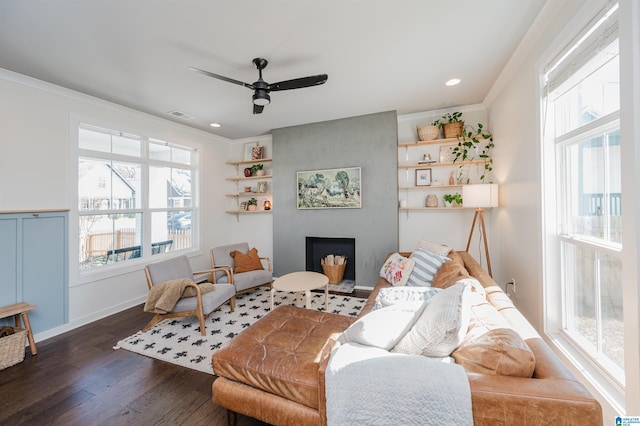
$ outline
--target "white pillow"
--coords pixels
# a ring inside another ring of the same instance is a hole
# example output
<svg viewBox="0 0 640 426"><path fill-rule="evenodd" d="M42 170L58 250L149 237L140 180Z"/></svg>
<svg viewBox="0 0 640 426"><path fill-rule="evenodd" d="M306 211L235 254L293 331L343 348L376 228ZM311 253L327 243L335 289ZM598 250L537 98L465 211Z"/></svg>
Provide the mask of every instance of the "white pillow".
<svg viewBox="0 0 640 426"><path fill-rule="evenodd" d="M415 264L411 274L406 284L408 286L431 286L436 272L445 261L449 261L450 259L444 256L438 255L428 250L422 248L418 248L411 254L410 259L414 261Z"/></svg>
<svg viewBox="0 0 640 426"><path fill-rule="evenodd" d="M372 309L379 309L385 306L389 306L398 303L406 302L425 301L429 299L443 289L428 287L409 287L403 286L399 287L381 288L376 296L375 303Z"/></svg>
<svg viewBox="0 0 640 426"><path fill-rule="evenodd" d="M423 248L435 254L442 256L447 256L452 249L446 245L442 244L437 244L429 240L422 238L417 248Z"/></svg>
<svg viewBox="0 0 640 426"><path fill-rule="evenodd" d="M398 253L394 253L389 256L383 265L379 273L380 277L384 278L394 286L405 286L416 263L411 259L404 257Z"/></svg>
<svg viewBox="0 0 640 426"><path fill-rule="evenodd" d="M391 352L395 352L432 357L440 357L449 356L461 343L468 329L470 318L469 309L465 309L465 295L470 291L471 287L469 283L461 282L441 291L428 301L421 315L410 329L398 342Z"/></svg>
<svg viewBox="0 0 640 426"><path fill-rule="evenodd" d="M368 346L372 346L387 350L391 349L405 334L415 322L417 318L421 315L426 304L423 300L418 302L410 302L400 303L371 311L360 318L339 336L337 340L341 344L353 342Z"/></svg>

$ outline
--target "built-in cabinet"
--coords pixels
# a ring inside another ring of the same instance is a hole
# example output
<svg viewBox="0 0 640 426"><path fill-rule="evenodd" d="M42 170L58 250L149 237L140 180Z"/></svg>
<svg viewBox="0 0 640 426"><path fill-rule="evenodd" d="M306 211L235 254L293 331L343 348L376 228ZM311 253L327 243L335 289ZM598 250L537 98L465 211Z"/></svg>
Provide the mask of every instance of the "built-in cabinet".
<svg viewBox="0 0 640 426"><path fill-rule="evenodd" d="M32 329L35 333L44 331L68 323L68 211L35 211L33 212L0 212L0 306L12 305L23 301L32 305L37 305L37 308L29 313L29 317Z"/></svg>
<svg viewBox="0 0 640 426"><path fill-rule="evenodd" d="M441 209L462 209L466 207L444 207L443 198L445 194L461 193L463 185L458 183L460 166L477 166L484 167L485 160L459 161L453 162L449 150L458 144L458 138L449 138L426 141L404 142L398 144L398 178L400 207L400 211L427 211ZM426 207L426 199L429 194L435 196L439 205L435 207ZM422 176L430 175L430 185L420 185L418 181L418 170ZM453 177L453 185L449 182Z"/></svg>
<svg viewBox="0 0 640 426"><path fill-rule="evenodd" d="M235 215L244 214L271 213L271 208L265 210L265 201L272 202L272 193L271 158L253 160L229 162L225 164L235 167L235 175L225 179L235 183L235 191L225 196L235 199L235 209L226 211L226 213ZM263 164L264 168L265 174L261 176L245 176L244 169L249 168L256 164ZM257 199L257 205L256 210L250 210L242 208L243 204L253 198ZM262 184L265 188L259 188Z"/></svg>

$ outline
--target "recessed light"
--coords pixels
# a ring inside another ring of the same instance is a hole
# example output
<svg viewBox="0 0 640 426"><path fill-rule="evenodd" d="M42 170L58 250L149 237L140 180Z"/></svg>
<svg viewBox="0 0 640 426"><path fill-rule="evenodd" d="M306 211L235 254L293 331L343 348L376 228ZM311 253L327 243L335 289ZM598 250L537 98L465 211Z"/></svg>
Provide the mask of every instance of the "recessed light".
<svg viewBox="0 0 640 426"><path fill-rule="evenodd" d="M217 128L221 127L221 124L217 123L210 123L211 128L212 127Z"/></svg>
<svg viewBox="0 0 640 426"><path fill-rule="evenodd" d="M454 78L449 80L444 84L447 86L454 86L460 83L461 81L460 79Z"/></svg>

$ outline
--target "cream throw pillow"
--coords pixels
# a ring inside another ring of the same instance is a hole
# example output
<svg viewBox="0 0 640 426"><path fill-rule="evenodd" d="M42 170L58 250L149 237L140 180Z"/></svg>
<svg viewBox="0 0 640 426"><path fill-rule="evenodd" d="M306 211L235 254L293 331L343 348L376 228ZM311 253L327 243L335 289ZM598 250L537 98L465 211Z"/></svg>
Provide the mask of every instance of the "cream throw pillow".
<svg viewBox="0 0 640 426"><path fill-rule="evenodd" d="M470 284L463 281L439 292L428 301L422 314L411 328L398 342L391 352L395 352L432 357L442 357L449 356L460 344L466 334L469 324L469 309L464 309L465 297L471 290Z"/></svg>

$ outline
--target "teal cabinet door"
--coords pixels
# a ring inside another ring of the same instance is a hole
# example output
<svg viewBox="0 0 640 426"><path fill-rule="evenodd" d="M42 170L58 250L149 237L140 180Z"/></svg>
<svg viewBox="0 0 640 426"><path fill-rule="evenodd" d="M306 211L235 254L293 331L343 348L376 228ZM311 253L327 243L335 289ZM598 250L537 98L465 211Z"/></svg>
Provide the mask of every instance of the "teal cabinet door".
<svg viewBox="0 0 640 426"><path fill-rule="evenodd" d="M29 313L30 322L35 333L59 326L67 322L66 232L66 217L62 216L41 215L24 218L22 224L22 277L23 301L39 307Z"/></svg>
<svg viewBox="0 0 640 426"><path fill-rule="evenodd" d="M0 306L8 306L22 301L38 307L29 313L29 317L33 332L37 333L68 323L68 217L66 212L33 213L0 214ZM13 324L12 319L0 320L0 324Z"/></svg>

